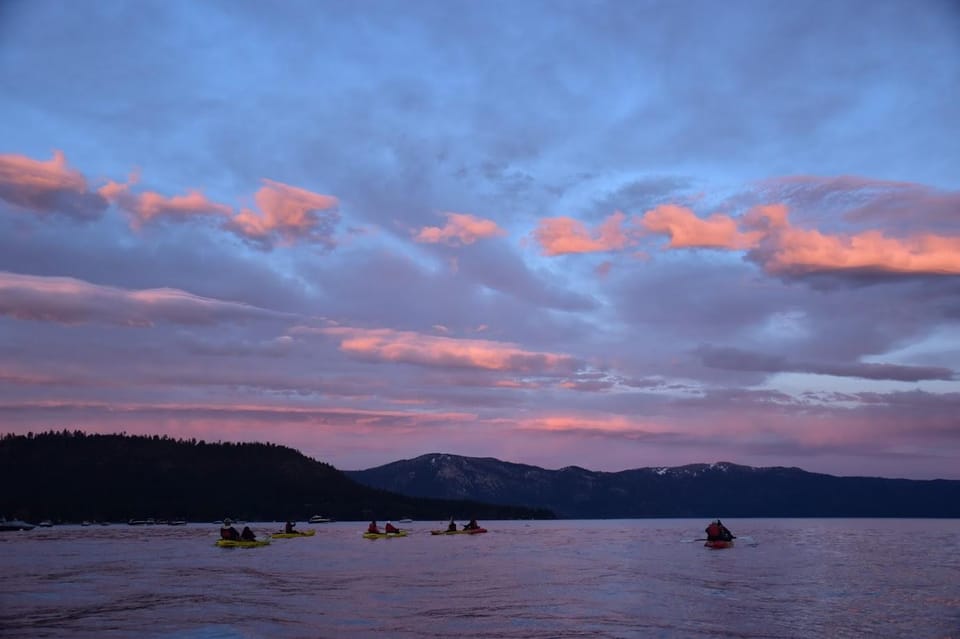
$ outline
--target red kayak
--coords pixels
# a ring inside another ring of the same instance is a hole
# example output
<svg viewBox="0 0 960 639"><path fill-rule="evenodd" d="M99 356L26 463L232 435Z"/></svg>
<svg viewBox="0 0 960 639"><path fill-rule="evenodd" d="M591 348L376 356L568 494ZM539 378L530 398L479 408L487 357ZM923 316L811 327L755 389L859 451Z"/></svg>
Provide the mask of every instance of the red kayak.
<svg viewBox="0 0 960 639"><path fill-rule="evenodd" d="M711 541L709 540L705 542L704 546L710 548L715 549L719 549L730 548L734 546L734 540L715 540Z"/></svg>

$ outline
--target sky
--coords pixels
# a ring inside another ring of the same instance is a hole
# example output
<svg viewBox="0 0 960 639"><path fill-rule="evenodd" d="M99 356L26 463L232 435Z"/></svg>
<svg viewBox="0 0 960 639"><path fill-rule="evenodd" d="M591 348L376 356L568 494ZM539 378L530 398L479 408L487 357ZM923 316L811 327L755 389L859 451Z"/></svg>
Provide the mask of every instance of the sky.
<svg viewBox="0 0 960 639"><path fill-rule="evenodd" d="M726 461L754 466L790 466L837 475L960 479L960 6L950 1L574 1L99 1L8 0L0 4L0 431L18 434L56 429L284 444L349 471L438 451L557 468L573 465L605 471Z"/></svg>

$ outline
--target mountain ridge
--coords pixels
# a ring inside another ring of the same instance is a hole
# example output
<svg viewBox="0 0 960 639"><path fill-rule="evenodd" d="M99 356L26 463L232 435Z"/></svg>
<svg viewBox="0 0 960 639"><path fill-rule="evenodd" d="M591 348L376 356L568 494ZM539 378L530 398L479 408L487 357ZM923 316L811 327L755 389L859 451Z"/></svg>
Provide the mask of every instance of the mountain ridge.
<svg viewBox="0 0 960 639"><path fill-rule="evenodd" d="M593 471L575 465L553 470L486 457L469 457L443 453L431 453L360 471L345 471L346 475L366 485L413 496L476 499L493 503L516 504L549 508L559 517L578 518L748 516L793 517L873 516L880 517L960 517L960 481L943 479L925 480L857 476L841 477L786 466L754 467L725 462L697 463L673 467L659 466L613 471Z"/></svg>

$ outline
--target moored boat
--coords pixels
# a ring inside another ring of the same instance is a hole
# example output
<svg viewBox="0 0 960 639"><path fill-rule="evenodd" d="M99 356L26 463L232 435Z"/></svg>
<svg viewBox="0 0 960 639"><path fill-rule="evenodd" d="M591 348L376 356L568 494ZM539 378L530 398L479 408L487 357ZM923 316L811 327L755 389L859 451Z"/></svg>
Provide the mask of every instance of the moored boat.
<svg viewBox="0 0 960 639"><path fill-rule="evenodd" d="M0 518L0 531L23 531L32 530L35 526L24 521L16 519L8 520Z"/></svg>
<svg viewBox="0 0 960 639"><path fill-rule="evenodd" d="M326 523L330 523L334 521L333 519L325 517L318 515L314 515L308 520L310 524Z"/></svg>

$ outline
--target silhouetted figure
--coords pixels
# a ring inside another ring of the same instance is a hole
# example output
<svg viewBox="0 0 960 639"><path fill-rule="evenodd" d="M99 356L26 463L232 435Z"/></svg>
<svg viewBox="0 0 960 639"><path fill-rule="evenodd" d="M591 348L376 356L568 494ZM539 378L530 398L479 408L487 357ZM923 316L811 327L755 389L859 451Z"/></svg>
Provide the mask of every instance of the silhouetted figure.
<svg viewBox="0 0 960 639"><path fill-rule="evenodd" d="M232 521L229 519L224 519L223 524L220 530L221 538L227 540L236 541L240 540L240 533L231 525Z"/></svg>
<svg viewBox="0 0 960 639"><path fill-rule="evenodd" d="M450 532L456 532L457 530L457 526L452 516L448 524L447 531Z"/></svg>
<svg viewBox="0 0 960 639"><path fill-rule="evenodd" d="M288 534L293 534L298 532L294 530L295 524L294 522L288 520L285 525L285 533Z"/></svg>
<svg viewBox="0 0 960 639"><path fill-rule="evenodd" d="M705 530L707 537L707 541L730 541L734 539L734 537L729 529L726 528L719 519L710 523Z"/></svg>
<svg viewBox="0 0 960 639"><path fill-rule="evenodd" d="M368 528L368 533L376 534L380 534L380 531L377 525L375 520L372 520L369 525Z"/></svg>
<svg viewBox="0 0 960 639"><path fill-rule="evenodd" d="M395 527L392 523L388 521L385 525L384 529L386 533L397 533L401 532L399 528Z"/></svg>
<svg viewBox="0 0 960 639"><path fill-rule="evenodd" d="M241 541L256 541L256 537L252 530L248 526L244 526L243 530L240 535Z"/></svg>
<svg viewBox="0 0 960 639"><path fill-rule="evenodd" d="M480 527L476 519L471 519L469 523L468 523L463 526L463 530L476 530L480 528Z"/></svg>

